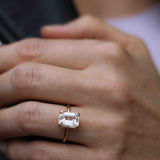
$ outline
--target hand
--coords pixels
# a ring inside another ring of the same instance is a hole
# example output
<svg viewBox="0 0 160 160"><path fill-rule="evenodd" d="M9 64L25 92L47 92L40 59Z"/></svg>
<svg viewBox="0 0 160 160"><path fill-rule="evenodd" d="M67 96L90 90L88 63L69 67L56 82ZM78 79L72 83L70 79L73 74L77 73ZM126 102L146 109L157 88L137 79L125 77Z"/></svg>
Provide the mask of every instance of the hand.
<svg viewBox="0 0 160 160"><path fill-rule="evenodd" d="M58 39L99 39L108 41L112 41L121 45L135 57L142 67L144 64L144 68L147 72L150 71L152 72L153 79L157 79L157 71L156 71L147 48L143 41L137 37L127 34L113 27L108 25L104 22L92 16L88 15L87 15L68 23L64 25L54 25L46 26L41 29L41 33L43 38ZM159 77L158 80L159 82Z"/></svg>
<svg viewBox="0 0 160 160"><path fill-rule="evenodd" d="M12 54L14 61L9 67L3 65L4 70L9 70L8 72L4 72L0 78L0 84L3 84L3 91L0 95L9 95L7 100L3 99L1 107L9 103L24 102L10 108L3 108L0 112L0 135L1 139L20 137L31 135L35 135L57 139L62 139L65 131L57 126L58 115L59 111L67 109L61 104L73 104L72 111L80 112L81 116L79 129L73 130L69 130L69 141L76 143L74 144L63 144L54 142L38 141L27 142L22 140L8 141L7 154L11 159L40 159L60 159L101 160L111 159L112 160L130 160L134 159L139 160L143 160L156 159L160 157L159 151L160 127L160 108L160 96L159 77L148 57L144 61L152 68L146 71L145 64L140 64L135 55L137 53L143 50L142 54L148 56L148 52L142 43L134 37L133 40L140 42L139 47L134 55L119 42L111 42L103 40L47 40L33 39L27 40L1 48L6 55L10 56ZM55 103L59 103L59 105L44 103L46 102ZM16 65L26 61L33 61L22 64ZM10 58L3 58L6 61ZM9 96L15 93L14 97ZM36 101L44 101L43 103ZM23 101L32 100L28 102Z"/></svg>

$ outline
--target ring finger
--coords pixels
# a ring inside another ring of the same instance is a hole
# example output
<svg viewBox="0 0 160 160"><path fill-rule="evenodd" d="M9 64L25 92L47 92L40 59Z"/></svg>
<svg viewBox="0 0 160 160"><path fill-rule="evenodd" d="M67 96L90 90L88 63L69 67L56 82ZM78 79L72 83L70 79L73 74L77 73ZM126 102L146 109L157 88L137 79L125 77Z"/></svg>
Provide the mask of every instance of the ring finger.
<svg viewBox="0 0 160 160"><path fill-rule="evenodd" d="M34 135L32 136L37 136L44 137L61 140L64 138L65 128L58 127L59 112L63 110L63 111L67 111L67 107L60 105L51 104L36 102L26 102L9 108L5 108L0 110L0 125L1 123L0 132L0 137L4 140L9 138L13 138ZM71 107L71 112L80 113L80 126L77 128L69 129L69 135L67 140L73 142L87 146L99 146L106 145L106 141L103 141L104 136L107 141L108 147L117 144L121 138L118 138L124 135L119 132L124 129L120 127L126 123L126 115L115 111L106 111L97 109L97 107L91 106L78 106L80 107L74 106L76 107Z"/></svg>
<svg viewBox="0 0 160 160"><path fill-rule="evenodd" d="M59 113L61 110L65 111L68 109L64 106L60 105L51 104L36 102L26 102L9 108L5 108L0 110L0 125L1 123L0 132L0 137L1 137L3 141L4 139L18 137L34 135L37 136L41 136L56 139L63 139L64 135L65 129L58 126L58 121ZM71 107L71 112L79 112L81 115L81 120L80 125L78 128L74 129L69 129L69 135L68 140L71 141L79 143L85 143L90 139L87 139L87 137L91 137L91 133L94 133L94 127L90 124L90 130L86 124L90 123L90 118L93 111L88 111L89 109L82 107Z"/></svg>

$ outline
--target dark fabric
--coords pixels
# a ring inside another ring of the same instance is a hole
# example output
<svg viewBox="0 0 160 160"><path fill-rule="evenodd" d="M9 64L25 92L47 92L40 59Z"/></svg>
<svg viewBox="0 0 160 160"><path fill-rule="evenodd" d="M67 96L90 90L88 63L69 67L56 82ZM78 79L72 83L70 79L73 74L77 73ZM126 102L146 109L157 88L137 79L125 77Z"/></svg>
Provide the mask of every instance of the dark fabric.
<svg viewBox="0 0 160 160"><path fill-rule="evenodd" d="M51 24L61 24L69 21L77 17L78 16L76 11L73 5L71 0L0 0L0 41L5 44L9 43L29 37L40 37L40 30L41 26ZM0 152L0 160L6 160L2 154Z"/></svg>
<svg viewBox="0 0 160 160"><path fill-rule="evenodd" d="M5 157L4 156L1 152L0 155L0 160L9 160Z"/></svg>
<svg viewBox="0 0 160 160"><path fill-rule="evenodd" d="M40 37L40 35L39 31L41 26L49 24L59 24L64 23L73 19L77 17L77 13L73 5L71 0L0 0L0 38L3 42L4 43L8 43L12 42L28 37Z"/></svg>

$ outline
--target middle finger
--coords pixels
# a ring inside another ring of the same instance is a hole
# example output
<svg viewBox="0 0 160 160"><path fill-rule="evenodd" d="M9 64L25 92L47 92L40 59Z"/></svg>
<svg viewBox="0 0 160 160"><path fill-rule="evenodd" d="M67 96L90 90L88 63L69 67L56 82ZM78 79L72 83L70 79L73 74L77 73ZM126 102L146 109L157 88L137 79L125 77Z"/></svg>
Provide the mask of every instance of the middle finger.
<svg viewBox="0 0 160 160"><path fill-rule="evenodd" d="M88 101L88 97L86 93L87 88L86 83L83 72L82 71L74 70L67 69L43 64L33 63L26 63L20 65L9 71L3 74L0 78L0 89L1 87L0 94L1 100L0 107L20 102L27 100L36 100L65 104L70 104L77 105L82 104Z"/></svg>
<svg viewBox="0 0 160 160"><path fill-rule="evenodd" d="M14 106L10 108L5 108L0 110L0 125L1 123L0 132L0 136L4 141L4 139L20 137L33 135L35 136L39 136L62 140L64 138L65 128L58 127L59 111L66 111L67 107L60 105L50 104L30 101L30 102L21 103L21 104ZM124 124L126 124L126 120L127 116L124 114L114 111L110 111L104 112L103 110L99 109L89 106L78 106L80 107L74 106L76 107L71 107L71 112L80 113L80 124L78 128L73 129L69 129L69 133L68 140L77 143L89 146L99 146L106 145L106 142L102 139L105 137L108 146L112 146L113 144L117 144L122 139L119 137L123 136L122 132Z"/></svg>

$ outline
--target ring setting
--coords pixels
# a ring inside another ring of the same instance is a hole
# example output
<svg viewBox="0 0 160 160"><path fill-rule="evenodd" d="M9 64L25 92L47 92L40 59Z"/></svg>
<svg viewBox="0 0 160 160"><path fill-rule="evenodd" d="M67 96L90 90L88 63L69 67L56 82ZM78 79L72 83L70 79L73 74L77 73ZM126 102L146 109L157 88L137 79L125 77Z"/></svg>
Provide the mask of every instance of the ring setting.
<svg viewBox="0 0 160 160"><path fill-rule="evenodd" d="M78 127L79 127L79 123L80 115L78 112L71 112L71 110L70 105L67 105L67 111L60 111L59 118L58 126L63 127L61 128L66 128L65 135L64 140L63 138L63 143L65 143L68 137L68 129L70 128L74 129Z"/></svg>

